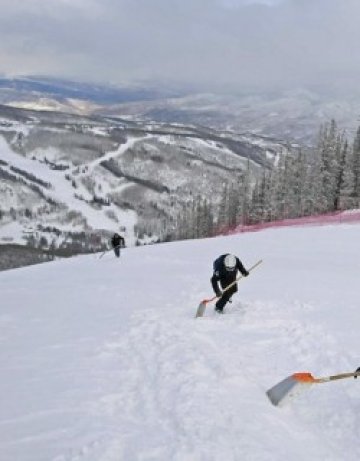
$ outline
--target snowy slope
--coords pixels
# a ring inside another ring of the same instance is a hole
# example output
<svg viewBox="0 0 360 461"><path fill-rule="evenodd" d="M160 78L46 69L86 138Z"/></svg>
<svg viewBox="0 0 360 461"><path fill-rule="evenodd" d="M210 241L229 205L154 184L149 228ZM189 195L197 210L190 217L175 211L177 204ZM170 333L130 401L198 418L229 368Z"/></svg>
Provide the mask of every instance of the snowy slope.
<svg viewBox="0 0 360 461"><path fill-rule="evenodd" d="M94 254L0 273L1 304L0 309L0 378L0 433L1 461L181 461L358 460L360 456L360 382L353 379L319 385L283 408L272 407L265 394L265 390L295 371L309 371L318 376L353 370L360 365L359 310L358 286L360 263L359 235L360 224L273 229L199 241L191 241L125 249L119 261L110 253L100 260ZM223 317L215 316L210 305L204 318L193 319L199 301L212 294L209 281L213 258L226 251L237 253L247 267L263 257L264 263L239 285L239 292Z"/></svg>
<svg viewBox="0 0 360 461"><path fill-rule="evenodd" d="M15 155L6 143L4 139L0 137L0 143L1 159L13 166L33 175L37 178L45 183L47 182L51 185L50 190L47 194L51 199L59 203L67 206L86 217L88 224L94 228L100 228L105 226L112 227L113 223L102 210L96 210L83 200L76 199L72 186L66 179L63 171L53 170L49 169L49 167L42 163L36 162L26 157ZM100 163L102 159L106 160L122 153L129 148L136 142L136 138L130 138L127 142L122 145L114 152L109 153L102 157L88 164L88 168L94 168ZM79 192L89 200L92 198L90 193L82 186ZM5 171L11 171L9 166L3 166ZM122 216L123 220L127 222L126 218ZM124 211L123 215L127 215Z"/></svg>
<svg viewBox="0 0 360 461"><path fill-rule="evenodd" d="M133 122L105 117L83 117L62 113L20 110L0 105L0 242L24 244L29 242L29 230L32 238L31 244L47 249L51 245L58 248L64 241L73 242L77 235L84 232L88 235L87 251L99 250L98 239L104 238L104 244L115 230L123 233L128 245L165 240L176 235L174 224L183 210L199 197L212 203L216 218L226 184L241 184L249 161L250 182L254 182L263 168L276 162L280 153L289 153L289 146L282 142L260 137L220 131L200 127L142 121Z"/></svg>

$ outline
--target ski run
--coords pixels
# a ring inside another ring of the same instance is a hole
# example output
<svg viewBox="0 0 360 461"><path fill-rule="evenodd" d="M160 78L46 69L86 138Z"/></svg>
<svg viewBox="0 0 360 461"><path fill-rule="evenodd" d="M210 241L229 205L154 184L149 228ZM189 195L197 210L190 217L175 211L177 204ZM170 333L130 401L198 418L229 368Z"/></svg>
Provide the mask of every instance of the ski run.
<svg viewBox="0 0 360 461"><path fill-rule="evenodd" d="M360 457L360 380L349 379L314 386L281 408L271 405L265 391L291 373L307 371L319 376L354 371L360 364L360 315L359 292L360 252L360 223L288 227L194 241L187 241L125 249L117 260L111 251L99 260L99 254L78 257L0 273L1 304L0 309L0 397L0 461L274 461L357 461ZM202 318L194 318L199 301L213 295L210 284L213 259L226 252L237 254L247 268L262 258L263 262L248 278L239 281L239 291L225 309L225 315L217 315L209 303Z"/></svg>

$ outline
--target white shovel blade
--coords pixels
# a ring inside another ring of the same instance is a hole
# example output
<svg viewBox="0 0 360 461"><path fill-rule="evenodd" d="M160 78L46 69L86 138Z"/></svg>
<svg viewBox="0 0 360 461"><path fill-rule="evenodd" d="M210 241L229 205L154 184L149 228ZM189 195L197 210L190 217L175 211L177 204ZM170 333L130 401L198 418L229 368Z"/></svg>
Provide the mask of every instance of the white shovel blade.
<svg viewBox="0 0 360 461"><path fill-rule="evenodd" d="M197 311L195 317L195 318L200 317L202 317L204 313L206 307L206 303L204 301L200 303L197 309Z"/></svg>
<svg viewBox="0 0 360 461"><path fill-rule="evenodd" d="M281 381L277 384L268 390L266 393L272 404L276 406L283 406L290 400L301 393L302 391L306 389L312 384L316 382L310 373L296 373Z"/></svg>

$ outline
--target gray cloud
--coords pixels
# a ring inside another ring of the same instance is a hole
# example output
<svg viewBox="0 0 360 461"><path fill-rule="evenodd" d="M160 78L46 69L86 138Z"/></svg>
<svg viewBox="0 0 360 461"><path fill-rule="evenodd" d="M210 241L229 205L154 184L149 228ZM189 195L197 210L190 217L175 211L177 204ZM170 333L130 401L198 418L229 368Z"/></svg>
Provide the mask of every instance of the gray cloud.
<svg viewBox="0 0 360 461"><path fill-rule="evenodd" d="M348 76L358 78L360 71L360 62L357 58L360 30L357 25L360 14L360 0L151 0L0 0L0 72L7 74L39 73L118 83L127 80L155 79L212 85L241 87L250 85L273 86L328 82Z"/></svg>

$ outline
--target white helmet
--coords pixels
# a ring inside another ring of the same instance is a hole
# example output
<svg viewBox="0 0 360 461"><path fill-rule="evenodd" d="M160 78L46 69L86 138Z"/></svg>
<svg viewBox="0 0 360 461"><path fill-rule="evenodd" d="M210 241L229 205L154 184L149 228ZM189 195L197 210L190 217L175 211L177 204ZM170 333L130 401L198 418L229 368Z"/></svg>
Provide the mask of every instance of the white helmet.
<svg viewBox="0 0 360 461"><path fill-rule="evenodd" d="M226 269L229 270L234 270L236 266L236 258L234 255L230 254L228 254L224 259L224 264Z"/></svg>

